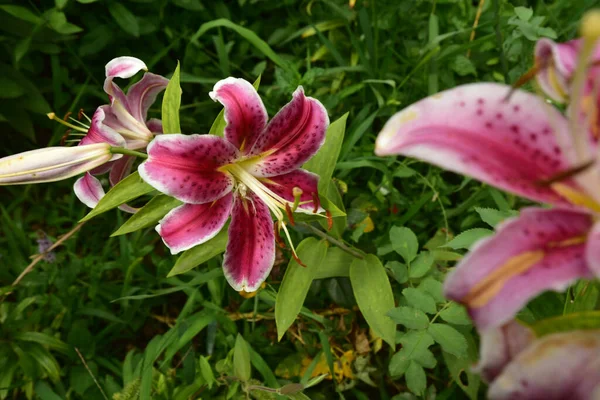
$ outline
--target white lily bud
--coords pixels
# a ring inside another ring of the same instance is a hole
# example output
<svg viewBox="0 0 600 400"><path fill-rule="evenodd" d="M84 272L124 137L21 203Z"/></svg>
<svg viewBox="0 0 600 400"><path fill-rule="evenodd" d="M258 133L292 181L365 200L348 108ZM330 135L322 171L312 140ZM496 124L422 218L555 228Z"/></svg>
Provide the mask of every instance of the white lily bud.
<svg viewBox="0 0 600 400"><path fill-rule="evenodd" d="M111 154L111 144L105 143L98 143L88 145L69 147L52 147L33 150L0 159L0 185L7 185L51 182L66 179L84 173L110 161L121 157L121 154Z"/></svg>

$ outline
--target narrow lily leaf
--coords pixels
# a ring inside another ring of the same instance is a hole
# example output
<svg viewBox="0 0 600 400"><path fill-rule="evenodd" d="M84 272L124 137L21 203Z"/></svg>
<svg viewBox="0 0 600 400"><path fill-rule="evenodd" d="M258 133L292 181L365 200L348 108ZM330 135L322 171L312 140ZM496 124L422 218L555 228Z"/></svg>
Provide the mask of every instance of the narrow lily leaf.
<svg viewBox="0 0 600 400"><path fill-rule="evenodd" d="M140 36L140 27L137 19L135 15L120 2L113 2L107 7L110 13L115 21L123 30L136 38Z"/></svg>
<svg viewBox="0 0 600 400"><path fill-rule="evenodd" d="M369 254L363 259L355 259L350 266L350 278L353 290L355 296L359 307L368 324L375 332L379 336L393 348L395 348L395 336L396 326L393 320L385 314L395 307L392 289L387 275L383 266L380 261L376 256Z"/></svg>
<svg viewBox="0 0 600 400"><path fill-rule="evenodd" d="M317 154L302 167L320 176L318 188L319 193L327 193L327 189L332 177L340 152L344 137L348 112L337 120L330 124L327 130L325 142Z"/></svg>
<svg viewBox="0 0 600 400"><path fill-rule="evenodd" d="M83 222L89 220L94 217L127 202L155 190L153 188L142 180L138 172L134 172L129 176L118 183L101 199L94 209L87 214L80 222Z"/></svg>
<svg viewBox="0 0 600 400"><path fill-rule="evenodd" d="M154 225L172 209L182 204L182 202L169 196L163 195L158 195L153 198L143 207L129 218L121 227L110 236L113 237L133 232Z"/></svg>
<svg viewBox="0 0 600 400"><path fill-rule="evenodd" d="M585 312L579 312L541 320L535 323L531 327L537 336L543 336L554 333L576 330L600 329L600 311L587 311Z"/></svg>
<svg viewBox="0 0 600 400"><path fill-rule="evenodd" d="M222 18L204 23L200 27L190 40L191 43L196 43L199 38L208 31L215 28L222 27L229 28L237 33L249 42L278 66L289 72L297 73L291 66L274 51L270 47L266 42L261 39L252 31L239 25L238 25L227 19Z"/></svg>
<svg viewBox="0 0 600 400"><path fill-rule="evenodd" d="M225 117L224 112L225 114L225 109L223 108L217 117L214 121L210 129L209 134L218 136L223 137L224 133L224 130L226 126ZM253 84L253 87L258 90L261 80L260 74Z"/></svg>
<svg viewBox="0 0 600 400"><path fill-rule="evenodd" d="M227 244L228 239L227 228L223 227L221 231L213 238L202 244L183 252L167 276L170 277L184 273L207 261L215 256L224 252Z"/></svg>
<svg viewBox="0 0 600 400"><path fill-rule="evenodd" d="M327 246L324 240L319 241L311 237L302 241L297 248L297 254L300 259L307 267L300 265L296 260L292 259L288 265L283 280L276 298L275 309L275 317L279 341L296 318L301 309L311 284L316 275L317 271L322 268L324 259L327 251Z"/></svg>
<svg viewBox="0 0 600 400"><path fill-rule="evenodd" d="M233 362L234 375L242 381L248 381L251 376L251 365L250 354L249 350L248 345L242 336L238 333L236 340L234 349Z"/></svg>
<svg viewBox="0 0 600 400"><path fill-rule="evenodd" d="M354 259L352 255L344 251L337 247L328 247L326 255L322 263L322 267L317 269L314 279L322 279L334 277L349 277L350 270L349 272L350 265Z"/></svg>
<svg viewBox="0 0 600 400"><path fill-rule="evenodd" d="M173 74L165 91L162 106L162 117L163 131L165 134L174 133L181 133L179 114L179 110L180 108L182 91L180 85L180 65L178 60L177 66Z"/></svg>

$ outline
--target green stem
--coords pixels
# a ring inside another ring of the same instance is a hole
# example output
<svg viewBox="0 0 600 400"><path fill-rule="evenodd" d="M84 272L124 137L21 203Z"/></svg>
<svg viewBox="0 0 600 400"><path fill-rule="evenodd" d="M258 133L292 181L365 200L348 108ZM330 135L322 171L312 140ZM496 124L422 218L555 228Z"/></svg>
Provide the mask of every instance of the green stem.
<svg viewBox="0 0 600 400"><path fill-rule="evenodd" d="M148 155L147 154L124 148L116 147L111 147L110 150L112 154L120 154L133 156L138 157L143 159L147 159Z"/></svg>
<svg viewBox="0 0 600 400"><path fill-rule="evenodd" d="M352 249L341 241L331 236L309 224L305 223L300 223L300 225L310 230L318 236L326 240L340 248L342 250L348 253L354 257L360 259L364 259L364 256L358 252Z"/></svg>

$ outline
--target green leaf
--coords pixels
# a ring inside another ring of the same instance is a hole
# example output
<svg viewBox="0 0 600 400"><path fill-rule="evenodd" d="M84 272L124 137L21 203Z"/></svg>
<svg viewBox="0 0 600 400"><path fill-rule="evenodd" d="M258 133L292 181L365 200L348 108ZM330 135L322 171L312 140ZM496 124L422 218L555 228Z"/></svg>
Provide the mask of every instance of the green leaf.
<svg viewBox="0 0 600 400"><path fill-rule="evenodd" d="M0 76L0 98L9 99L16 98L22 96L26 92L24 88L19 85L19 83L5 76Z"/></svg>
<svg viewBox="0 0 600 400"><path fill-rule="evenodd" d="M228 241L228 235L227 228L223 227L217 235L208 241L183 252L167 276L170 277L184 273L209 260L215 256L224 252Z"/></svg>
<svg viewBox="0 0 600 400"><path fill-rule="evenodd" d="M42 18L31 12L28 8L20 6L14 5L0 5L0 9L19 19L35 24L42 24Z"/></svg>
<svg viewBox="0 0 600 400"><path fill-rule="evenodd" d="M495 228L499 223L509 218L513 217L518 216L518 211L512 211L514 210L507 211L503 211L490 208L485 208L475 207L475 210L479 215L482 221Z"/></svg>
<svg viewBox="0 0 600 400"><path fill-rule="evenodd" d="M247 343L242 336L238 333L235 343L233 359L233 363L234 375L242 381L248 381L251 376L251 366L250 355Z"/></svg>
<svg viewBox="0 0 600 400"><path fill-rule="evenodd" d="M471 325L472 323L470 318L464 306L456 303L452 302L448 307L440 312L440 317L445 321L452 324L461 325Z"/></svg>
<svg viewBox="0 0 600 400"><path fill-rule="evenodd" d="M409 274L409 278L420 278L427 274L433 265L435 258L433 254L427 251L419 253L419 254L410 265Z"/></svg>
<svg viewBox="0 0 600 400"><path fill-rule="evenodd" d="M318 187L319 193L326 193L334 171L340 152L344 137L348 112L331 124L327 130L325 142L317 154L304 165L303 168L320 176Z"/></svg>
<svg viewBox="0 0 600 400"><path fill-rule="evenodd" d="M162 104L162 117L163 131L165 134L176 133L181 133L179 112L181 103L182 90L180 86L180 64L178 60L177 66L166 88Z"/></svg>
<svg viewBox="0 0 600 400"><path fill-rule="evenodd" d="M133 232L145 228L149 227L154 225L172 209L182 204L182 202L174 198L164 195L158 195L153 198L143 207L134 214L116 231L110 236L113 237Z"/></svg>
<svg viewBox="0 0 600 400"><path fill-rule="evenodd" d="M433 297L420 288L405 288L402 292L408 303L412 306L425 312L430 314L434 314L437 312L436 303Z"/></svg>
<svg viewBox="0 0 600 400"><path fill-rule="evenodd" d="M481 381L479 375L472 372L472 365L478 360L478 347L470 334L466 334L465 336L468 346L468 358L459 358L446 352L442 352L444 361L454 380L459 387L468 395L471 400L475 400L479 398L478 394Z"/></svg>
<svg viewBox="0 0 600 400"><path fill-rule="evenodd" d="M426 314L422 311L411 307L402 306L393 309L388 312L387 315L398 324L401 324L410 329L426 329L429 324L429 319Z"/></svg>
<svg viewBox="0 0 600 400"><path fill-rule="evenodd" d="M55 393L52 389L46 382L42 381L35 382L34 390L36 395L42 400L63 400L59 395Z"/></svg>
<svg viewBox="0 0 600 400"><path fill-rule="evenodd" d="M215 382L216 384L216 380L209 362L207 358L201 355L200 358L199 362L200 372L207 385L209 386L210 390Z"/></svg>
<svg viewBox="0 0 600 400"><path fill-rule="evenodd" d="M64 13L59 11L54 8L46 13L47 18L50 26L53 30L61 34L68 35L80 32L84 29L79 27L68 22Z"/></svg>
<svg viewBox="0 0 600 400"><path fill-rule="evenodd" d="M58 351L64 354L69 354L71 350L69 345L68 345L59 339L41 332L29 331L31 332L22 332L15 335L13 339L24 341L37 343L46 346L51 349Z"/></svg>
<svg viewBox="0 0 600 400"><path fill-rule="evenodd" d="M319 241L315 238L309 237L301 242L297 249L297 254L300 259L307 267L302 266L294 259L290 260L276 298L275 309L275 316L278 338L279 341L295 320L301 309L311 284L318 270L323 267L323 261L326 255L327 250L327 246L324 240Z"/></svg>
<svg viewBox="0 0 600 400"><path fill-rule="evenodd" d="M322 263L321 267L317 269L314 279L322 279L334 277L348 277L350 272L350 265L354 259L353 256L337 247L328 247L326 256Z"/></svg>
<svg viewBox="0 0 600 400"><path fill-rule="evenodd" d="M538 337L554 333L565 332L573 330L581 330L600 329L600 311L584 311L545 319L538 321L531 325L531 327Z"/></svg>
<svg viewBox="0 0 600 400"><path fill-rule="evenodd" d="M474 228L463 232L458 235L444 246L442 247L449 247L453 249L468 249L476 242L486 237L488 237L494 234L494 231L488 229L480 228Z"/></svg>
<svg viewBox="0 0 600 400"><path fill-rule="evenodd" d="M409 364L405 374L406 383L410 391L419 396L423 395L426 388L426 377L425 372L422 366L412 360Z"/></svg>
<svg viewBox="0 0 600 400"><path fill-rule="evenodd" d="M403 264L397 261L391 261L386 263L386 267L392 271L394 277L398 283L403 284L408 281L408 270L405 264Z"/></svg>
<svg viewBox="0 0 600 400"><path fill-rule="evenodd" d="M109 4L108 9L110 13L115 21L123 30L136 38L140 36L140 27L137 19L135 15L130 11L120 2L115 1Z"/></svg>
<svg viewBox="0 0 600 400"><path fill-rule="evenodd" d="M410 228L402 227L397 227L395 226L390 229L389 234L390 240L394 251L401 255L406 263L410 263L416 256L418 251L418 241L416 236Z"/></svg>
<svg viewBox="0 0 600 400"><path fill-rule="evenodd" d="M523 7L516 7L515 6L514 11L518 18L525 22L530 20L533 15L533 11L531 8Z"/></svg>
<svg viewBox="0 0 600 400"><path fill-rule="evenodd" d="M430 277L428 277L419 284L418 288L424 291L433 297L436 303L444 303L448 300L443 296L443 284L435 279Z"/></svg>
<svg viewBox="0 0 600 400"><path fill-rule="evenodd" d="M80 222L87 221L96 216L121 205L127 202L150 192L154 190L151 186L144 182L136 171L115 185L99 202L94 209L87 214Z"/></svg>
<svg viewBox="0 0 600 400"><path fill-rule="evenodd" d="M205 9L205 8L200 1L201 0L173 0L173 4L177 6L185 9L191 11L201 11Z"/></svg>
<svg viewBox="0 0 600 400"><path fill-rule="evenodd" d="M409 357L408 358L407 353L403 348L401 350L394 354L391 359L388 368L389 373L391 377L395 378L404 375L411 361Z"/></svg>
<svg viewBox="0 0 600 400"><path fill-rule="evenodd" d="M424 367L429 368L434 368L437 363L436 359L432 352L428 348L435 343L433 339L425 330L419 330L417 331L410 331L399 338L398 342L402 344L402 349L399 351L404 351L407 358L417 362Z"/></svg>
<svg viewBox="0 0 600 400"><path fill-rule="evenodd" d="M273 61L277 65L287 71L297 74L297 73L290 65L274 51L270 47L266 42L261 39L252 31L223 18L207 22L201 25L197 32L190 38L190 42L196 44L199 38L208 31L215 28L222 27L231 29L240 35L254 46L267 57Z"/></svg>
<svg viewBox="0 0 600 400"><path fill-rule="evenodd" d="M444 324L434 323L429 326L427 331L442 348L445 351L459 358L463 358L467 357L467 342L464 336L451 326Z"/></svg>
<svg viewBox="0 0 600 400"><path fill-rule="evenodd" d="M375 332L379 336L393 348L395 347L395 323L385 314L394 307L394 300L391 286L387 274L380 261L376 256L369 254L363 259L355 259L350 266L350 279L355 297L359 307L368 324Z"/></svg>
<svg viewBox="0 0 600 400"><path fill-rule="evenodd" d="M571 302L566 302L564 314L567 314L584 311L591 311L596 309L600 295L599 284L597 281L587 281L581 280L572 288L574 300Z"/></svg>

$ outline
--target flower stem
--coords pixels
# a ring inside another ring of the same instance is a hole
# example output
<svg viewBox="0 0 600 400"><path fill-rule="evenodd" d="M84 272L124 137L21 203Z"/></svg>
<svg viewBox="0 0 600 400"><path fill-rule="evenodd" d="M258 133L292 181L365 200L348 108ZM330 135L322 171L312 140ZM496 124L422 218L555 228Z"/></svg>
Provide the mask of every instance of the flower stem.
<svg viewBox="0 0 600 400"><path fill-rule="evenodd" d="M341 241L329 235L315 227L309 224L305 223L300 223L300 225L310 230L318 236L337 246L342 250L348 253L354 257L360 259L364 259L364 256L360 253L354 250L345 244Z"/></svg>
<svg viewBox="0 0 600 400"><path fill-rule="evenodd" d="M143 159L147 159L148 155L147 154L124 148L116 147L111 147L110 150L112 154L121 154L133 156L138 157Z"/></svg>

